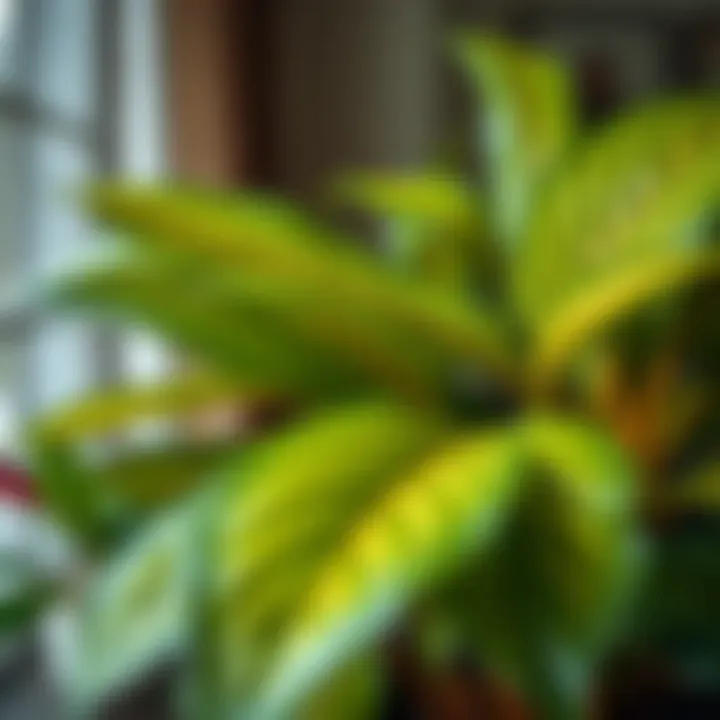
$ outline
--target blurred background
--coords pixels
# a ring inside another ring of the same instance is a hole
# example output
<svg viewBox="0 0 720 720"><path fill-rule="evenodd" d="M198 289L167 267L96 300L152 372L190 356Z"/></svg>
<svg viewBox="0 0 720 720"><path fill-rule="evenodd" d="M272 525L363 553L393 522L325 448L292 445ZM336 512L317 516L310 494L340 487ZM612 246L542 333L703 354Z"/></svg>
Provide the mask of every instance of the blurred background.
<svg viewBox="0 0 720 720"><path fill-rule="evenodd" d="M494 29L544 44L569 60L575 72L586 120L596 123L629 103L675 89L720 86L720 4L715 0L307 0L0 0L0 415L1 491L12 466L23 455L18 432L26 417L94 385L129 376L143 378L162 374L173 359L152 339L138 333L119 335L102 327L46 317L33 303L33 290L55 274L84 261L95 252L94 230L74 207L73 190L93 177L172 178L220 187L253 185L278 189L323 210L323 193L337 172L348 167L418 167L441 156L452 156L471 134L472 117L461 87L442 62L445 31L461 24ZM25 664L17 672L1 668L0 718L52 717Z"/></svg>

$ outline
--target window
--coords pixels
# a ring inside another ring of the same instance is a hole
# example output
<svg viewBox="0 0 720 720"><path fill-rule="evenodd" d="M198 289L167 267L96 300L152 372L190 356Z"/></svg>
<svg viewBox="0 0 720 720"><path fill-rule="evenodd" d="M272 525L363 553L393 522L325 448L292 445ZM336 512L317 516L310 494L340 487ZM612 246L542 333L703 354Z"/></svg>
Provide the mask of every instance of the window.
<svg viewBox="0 0 720 720"><path fill-rule="evenodd" d="M0 0L0 452L15 454L18 449L18 430L25 417L127 369L146 373L158 365L159 352L138 335L122 342L107 329L73 318L63 318L48 312L35 301L36 291L54 277L92 257L99 244L91 236L97 232L74 206L73 191L94 176L111 173L152 176L162 169L162 135L159 86L160 56L156 3L151 0Z"/></svg>

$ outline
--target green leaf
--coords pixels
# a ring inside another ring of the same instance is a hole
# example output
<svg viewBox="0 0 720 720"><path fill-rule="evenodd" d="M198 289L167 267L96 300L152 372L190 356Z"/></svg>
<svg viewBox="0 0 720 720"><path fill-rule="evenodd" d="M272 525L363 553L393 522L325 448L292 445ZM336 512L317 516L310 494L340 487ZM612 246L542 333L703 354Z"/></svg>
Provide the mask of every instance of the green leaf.
<svg viewBox="0 0 720 720"><path fill-rule="evenodd" d="M312 696L299 713L300 720L322 720L341 717L345 720L373 720L381 716L384 684L381 663L371 654L359 658L338 671L334 672L332 681Z"/></svg>
<svg viewBox="0 0 720 720"><path fill-rule="evenodd" d="M622 269L594 284L565 304L554 314L553 321L544 326L538 335L532 370L540 385L551 385L567 366L577 351L586 343L653 301L670 296L689 286L720 275L720 252L695 250L683 253L659 254L627 269Z"/></svg>
<svg viewBox="0 0 720 720"><path fill-rule="evenodd" d="M116 538L122 522L122 510L114 494L103 486L95 474L82 462L77 449L37 429L28 432L27 445L31 452L31 465L45 508L59 521L68 532L88 550L93 553L106 550Z"/></svg>
<svg viewBox="0 0 720 720"><path fill-rule="evenodd" d="M258 684L262 682L280 648L280 644L321 572L335 552L343 537L362 522L365 513L387 494L392 476L419 463L447 435L443 422L419 416L408 410L376 402L329 412L266 445L246 466L244 486L226 504L230 513L225 517L226 532L219 564L225 574L222 608L221 639L227 661L227 686L236 692L235 701L248 708L257 697Z"/></svg>
<svg viewBox="0 0 720 720"><path fill-rule="evenodd" d="M178 268L174 271L166 265L137 262L94 270L63 282L54 292L54 302L89 307L95 312L104 307L125 319L143 322L185 351L238 382L247 397L277 396L303 400L351 393L359 384L358 378L331 361L326 355L303 340L287 323L283 323L246 290L241 289L233 294L221 293L216 284L209 281L200 286L198 268L189 279ZM176 292L181 285L186 292Z"/></svg>
<svg viewBox="0 0 720 720"><path fill-rule="evenodd" d="M128 454L124 452L110 462L101 463L96 472L99 482L110 489L132 507L145 513L152 513L185 495L231 458L238 455L238 441L220 442L196 442L188 441L176 442L166 447L147 449Z"/></svg>
<svg viewBox="0 0 720 720"><path fill-rule="evenodd" d="M0 640L27 629L37 620L54 595L51 585L48 581L37 581L26 583L16 591L8 594L4 593L0 601Z"/></svg>
<svg viewBox="0 0 720 720"><path fill-rule="evenodd" d="M215 283L237 287L251 277L265 284L267 301L279 295L282 304L277 310L286 319L295 306L291 298L305 302L303 313L297 310L290 316L296 321L311 322L306 317L308 307L330 315L332 330L345 329L344 343L357 334L367 335L367 330L356 318L364 318L364 323L377 323L379 317L387 337L412 338L414 347L429 357L440 352L453 361L474 362L509 380L514 376L514 363L507 341L491 310L474 306L438 289L431 284L398 277L373 265L366 257L350 248L301 243L263 227L246 226L230 215L204 206L198 206L167 190L103 186L92 191L91 205L100 218L131 231L143 246L173 257L184 257L210 272Z"/></svg>
<svg viewBox="0 0 720 720"><path fill-rule="evenodd" d="M368 210L379 216L418 220L431 227L465 229L475 226L479 220L480 210L477 200L461 179L442 173L409 173L356 172L341 178L336 187L336 194L343 200L361 209Z"/></svg>
<svg viewBox="0 0 720 720"><path fill-rule="evenodd" d="M697 470L688 477L678 481L665 489L660 498L661 506L676 511L716 514L720 511L720 460L715 460Z"/></svg>
<svg viewBox="0 0 720 720"><path fill-rule="evenodd" d="M455 624L461 642L471 642L480 661L518 687L541 718L582 717L593 669L621 630L638 581L642 553L634 516L636 488L633 470L613 443L602 434L570 421L544 416L529 419L519 430L523 440L525 479L515 512L492 553L478 559L475 572L465 572L447 594L449 620Z"/></svg>
<svg viewBox="0 0 720 720"><path fill-rule="evenodd" d="M639 490L635 469L615 441L601 432L567 419L541 416L530 420L525 431L529 459L556 489L554 493L558 503L552 510L550 522L567 534L567 540L575 552L566 559L565 576L571 587L579 577L584 588L578 587L572 597L573 608L564 609L562 622L576 638L582 637L591 650L603 645L620 608L625 605L636 581L641 542L637 533Z"/></svg>
<svg viewBox="0 0 720 720"><path fill-rule="evenodd" d="M39 432L48 437L61 442L84 440L109 434L131 428L133 424L144 420L175 419L205 410L238 403L238 387L230 381L209 373L197 373L186 377L174 379L167 382L142 386L113 388L92 394L83 399L59 408L44 418L39 425Z"/></svg>
<svg viewBox="0 0 720 720"><path fill-rule="evenodd" d="M617 276L674 254L682 260L681 251L694 243L699 224L715 210L720 186L720 103L714 98L660 102L613 122L590 140L549 186L542 205L533 218L515 266L514 285L518 307L532 330L542 334L554 325L557 318Z"/></svg>
<svg viewBox="0 0 720 720"><path fill-rule="evenodd" d="M574 137L576 120L568 72L552 57L504 39L478 34L462 34L455 40L455 49L461 64L482 101L481 145L487 156L497 230L507 249L514 250L521 246L528 219L544 186L563 159Z"/></svg>
<svg viewBox="0 0 720 720"><path fill-rule="evenodd" d="M349 205L369 212L384 220L384 248L392 263L400 270L412 273L438 283L455 292L471 289L472 275L489 274L495 267L491 249L487 241L484 214L477 196L461 179L442 172L404 173L357 172L342 178L337 185L336 194Z"/></svg>
<svg viewBox="0 0 720 720"><path fill-rule="evenodd" d="M219 538L217 518L224 498L221 488L215 487L203 497L196 510L188 530L191 536L189 543L192 554L188 584L188 616L186 620L189 630L183 677L180 682L183 716L191 720L202 718L209 720L219 720L226 716L223 712L222 675L217 641L218 625L218 615L213 590L216 585L217 576L216 549Z"/></svg>
<svg viewBox="0 0 720 720"><path fill-rule="evenodd" d="M160 663L175 659L190 639L189 622L191 607L190 589L193 578L193 524L200 502L189 502L162 515L109 561L94 580L81 609L82 633L71 691L73 704L78 712L85 712L113 693L121 692L129 688Z"/></svg>
<svg viewBox="0 0 720 720"><path fill-rule="evenodd" d="M97 272L71 282L66 288L65 297L97 309L98 303L125 309L129 314L147 318L156 331L162 331L216 366L246 385L248 392L307 400L347 397L359 394L373 384L418 401L436 400L441 388L438 363L422 357L408 339L393 332L367 312L353 313L346 307L331 304L311 293L295 291L291 288L249 280L223 286L206 278L207 282L198 285L200 272L196 270L191 284L183 283L191 296L177 300L175 289L182 281L160 267L138 268L130 266Z"/></svg>
<svg viewBox="0 0 720 720"><path fill-rule="evenodd" d="M194 186L173 185L167 189L178 201L198 214L215 217L235 226L244 228L246 232L258 238L282 237L296 244L330 244L343 241L342 237L313 218L303 209L288 200L257 190L244 188L242 193L232 190ZM141 185L127 185L128 190L141 189ZM91 197L95 190L90 190Z"/></svg>
<svg viewBox="0 0 720 720"><path fill-rule="evenodd" d="M401 472L375 474L375 483L362 482L362 491L349 479L318 482L319 468L283 477L279 470L287 453L277 446L267 462L273 473L260 473L246 488L225 547L245 547L240 563L235 552L220 567L229 568L234 593L226 598L228 619L222 626L228 661L238 665L229 687L265 688L259 708L247 696L244 711L270 718L291 714L340 667L370 645L413 604L479 556L481 575L467 578L475 589L470 617L482 650L541 706L568 713L583 697L590 668L613 636L629 598L638 567L638 545L635 531L633 474L614 444L602 435L568 421L538 417L512 430L456 438L439 450L426 448L423 462ZM537 596L531 607L512 601Z"/></svg>
<svg viewBox="0 0 720 720"><path fill-rule="evenodd" d="M91 550L104 550L122 528L126 509L117 491L98 477L98 472L83 456L84 443L133 428L141 420L174 418L235 401L238 392L235 386L215 376L198 375L161 384L135 388L113 389L98 393L59 409L37 422L28 432L28 442L32 450L32 459L39 485L49 509Z"/></svg>
<svg viewBox="0 0 720 720"><path fill-rule="evenodd" d="M415 469L386 477L381 494L356 507L357 516L348 533L347 524L332 544L332 552L318 565L290 626L266 688L260 714L268 718L285 716L335 668L379 637L421 593L452 573L470 553L486 547L496 538L515 495L516 458L513 441L503 433L487 433L454 440Z"/></svg>
<svg viewBox="0 0 720 720"><path fill-rule="evenodd" d="M302 587L312 576L312 568L332 552L339 528L347 528L361 509L356 506L382 491L384 478L420 457L446 433L442 422L418 417L413 412L375 402L317 412L305 422L271 437L253 449L244 450L241 459L218 471L219 486L226 485L217 502L216 530L219 536L217 552L209 551L206 566L211 578L211 588L192 586L197 563L193 550L197 513L206 508L204 494L150 522L135 543L106 565L93 588L86 613L88 641L78 679L79 702L85 705L127 684L161 658L180 652L187 653L196 639L192 624L199 591L205 617L220 635L202 652L217 653L224 695L218 702L241 702L267 667L267 656L273 654L275 634L266 632L261 618L252 619L252 613L274 617L276 623L290 617L303 594ZM273 599L273 582L288 585ZM297 588L298 570L308 571ZM252 671L241 667L249 659ZM331 507L334 515L323 511Z"/></svg>

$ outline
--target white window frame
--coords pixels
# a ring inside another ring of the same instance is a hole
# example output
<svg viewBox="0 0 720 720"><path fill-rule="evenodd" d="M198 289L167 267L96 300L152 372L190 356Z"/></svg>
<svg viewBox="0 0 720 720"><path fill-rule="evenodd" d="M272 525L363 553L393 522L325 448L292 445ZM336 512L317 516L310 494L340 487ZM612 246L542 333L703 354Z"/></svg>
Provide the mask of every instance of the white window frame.
<svg viewBox="0 0 720 720"><path fill-rule="evenodd" d="M20 72L28 77L14 88L8 84L0 86L0 119L6 118L32 136L38 146L51 137L83 149L91 161L86 181L93 177L116 176L153 180L162 176L165 169L163 88L162 0L83 0L92 21L87 58L93 65L91 117L76 117L40 100L40 81L34 76L49 50L43 43L53 42L56 53L60 28L42 31L50 16L57 20L62 4L79 0L15 0L19 14ZM165 350L140 333L119 333L115 330L90 324L80 328L78 337L85 338L81 373L76 369L78 353L70 336L56 344L46 328L53 313L36 302L34 279L44 282L38 269L43 262L39 226L45 215L40 187L44 179L39 149L29 143L17 168L26 200L22 209L22 231L17 239L24 247L20 261L24 281L12 289L0 288L0 344L18 351L18 361L6 385L14 403L17 428L27 419L58 401L47 389L63 385L62 371L77 373L67 395L129 376L151 378L165 371L168 362ZM1 453L22 453L17 436L0 445ZM88 252L96 245L89 237ZM58 352L42 350L46 346Z"/></svg>

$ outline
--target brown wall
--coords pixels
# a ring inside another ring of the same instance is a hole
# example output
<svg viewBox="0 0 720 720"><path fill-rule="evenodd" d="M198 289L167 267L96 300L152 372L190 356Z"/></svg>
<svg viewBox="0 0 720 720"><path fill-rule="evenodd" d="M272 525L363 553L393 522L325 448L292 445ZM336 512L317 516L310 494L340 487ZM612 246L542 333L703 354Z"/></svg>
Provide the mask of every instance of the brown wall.
<svg viewBox="0 0 720 720"><path fill-rule="evenodd" d="M209 185L228 185L237 183L246 173L248 157L246 118L244 103L244 40L247 2L243 0L166 0L166 39L168 63L168 118L170 137L170 164L174 176Z"/></svg>
<svg viewBox="0 0 720 720"><path fill-rule="evenodd" d="M202 183L226 185L244 182L273 186L311 198L341 169L356 166L414 166L426 160L434 128L434 48L436 24L431 0L167 0L167 10L171 165L176 175Z"/></svg>

